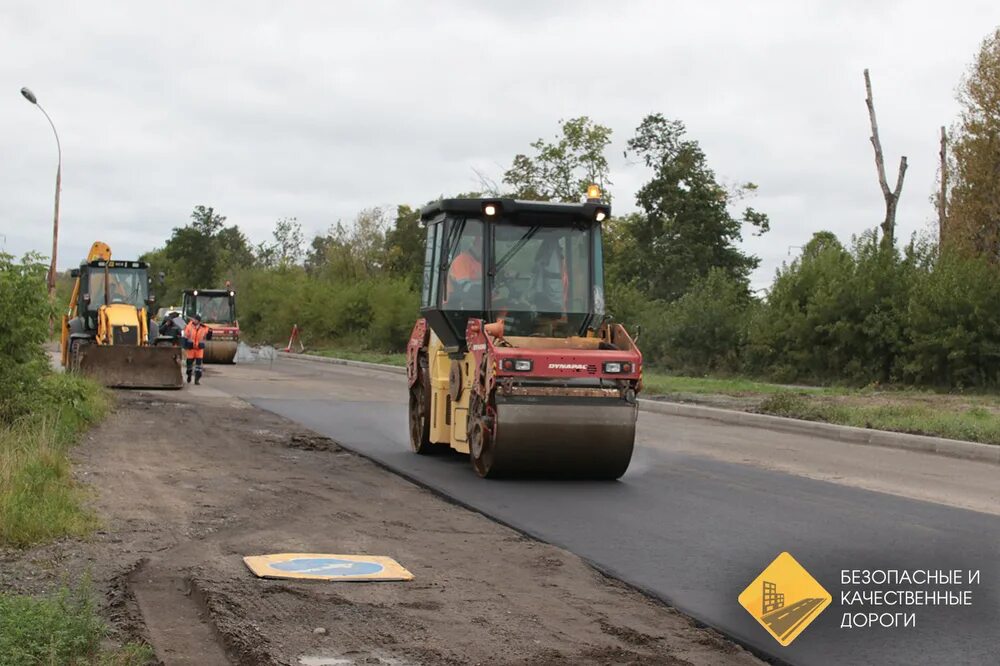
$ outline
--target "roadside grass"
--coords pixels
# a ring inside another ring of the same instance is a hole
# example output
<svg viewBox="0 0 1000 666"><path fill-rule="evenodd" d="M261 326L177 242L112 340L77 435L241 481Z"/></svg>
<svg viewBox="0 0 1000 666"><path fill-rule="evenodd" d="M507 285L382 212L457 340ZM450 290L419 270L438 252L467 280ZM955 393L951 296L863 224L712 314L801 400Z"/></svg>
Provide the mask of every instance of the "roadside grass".
<svg viewBox="0 0 1000 666"><path fill-rule="evenodd" d="M406 363L406 357L405 353L381 353L354 349L334 347L325 347L317 349L307 349L307 353L335 358L405 367Z"/></svg>
<svg viewBox="0 0 1000 666"><path fill-rule="evenodd" d="M719 396L735 399L725 402L725 407L792 418L865 428L934 436L991 444L1000 444L1000 395L988 393L948 393L905 387L867 387L861 388L792 386L738 378L684 377L655 372L644 373L644 392L650 396L662 396L709 404Z"/></svg>
<svg viewBox="0 0 1000 666"><path fill-rule="evenodd" d="M34 597L23 595L0 595L0 662L12 666L64 666L139 666L151 662L154 657L153 651L146 645L130 643L117 648L106 645L107 628L97 612L89 579L72 588L64 587L54 594L42 597Z"/></svg>
<svg viewBox="0 0 1000 666"><path fill-rule="evenodd" d="M711 394L726 395L738 397L775 394L792 390L812 394L842 394L850 390L828 387L792 386L763 382L740 377L730 378L698 377L689 377L665 374L660 372L643 370L643 391L652 394L663 395L675 393L696 394Z"/></svg>
<svg viewBox="0 0 1000 666"><path fill-rule="evenodd" d="M43 378L40 392L35 398L37 405L30 414L9 425L0 426L0 545L20 547L65 536L85 536L96 526L96 517L81 505L82 491L74 482L71 473L68 450L87 426L103 417L110 405L106 391L90 381L74 376L52 373Z"/></svg>
<svg viewBox="0 0 1000 666"><path fill-rule="evenodd" d="M965 396L903 390L899 391L864 391L835 398L811 396L789 392L772 394L761 403L756 411L774 415L866 428L934 436L996 445L1000 445L1000 397L984 395Z"/></svg>

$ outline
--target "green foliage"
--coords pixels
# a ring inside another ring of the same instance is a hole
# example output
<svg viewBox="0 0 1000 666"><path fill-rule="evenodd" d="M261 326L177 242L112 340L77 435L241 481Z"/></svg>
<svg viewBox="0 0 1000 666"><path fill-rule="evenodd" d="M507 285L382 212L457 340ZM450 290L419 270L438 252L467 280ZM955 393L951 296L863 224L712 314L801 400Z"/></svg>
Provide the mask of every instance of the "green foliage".
<svg viewBox="0 0 1000 666"><path fill-rule="evenodd" d="M16 264L10 254L0 253L0 427L34 410L33 398L40 388L40 381L48 367L47 357L41 345L48 338L48 321L54 314L48 298L45 280L47 268L37 255L29 255Z"/></svg>
<svg viewBox="0 0 1000 666"><path fill-rule="evenodd" d="M1000 28L984 40L959 88L958 99L961 106L961 114L958 126L952 131L951 153L952 159L948 169L950 186L947 223L944 236L947 246L995 261L1000 254L1000 198L998 194L998 174L1000 170Z"/></svg>
<svg viewBox="0 0 1000 666"><path fill-rule="evenodd" d="M902 378L912 383L954 386L1000 386L1000 271L986 260L979 258L964 258L952 253L947 253L937 261L932 270L921 272L914 284L907 314L906 334L910 342L904 356Z"/></svg>
<svg viewBox="0 0 1000 666"><path fill-rule="evenodd" d="M153 290L161 307L180 305L182 292L186 289L219 287L238 270L247 268L253 265L255 257L243 232L235 225L225 227L226 217L219 214L213 208L199 205L194 208L189 225L175 228L164 246L141 255L140 259L150 264L150 273L154 280ZM164 273L163 285L158 282L158 273Z"/></svg>
<svg viewBox="0 0 1000 666"><path fill-rule="evenodd" d="M102 645L108 630L97 612L89 579L72 588L64 587L54 595L39 598L19 595L0 595L0 654L3 664L10 666L66 665L73 666L95 665L138 666L148 663L153 657L152 651L146 646L132 644L116 649Z"/></svg>
<svg viewBox="0 0 1000 666"><path fill-rule="evenodd" d="M303 231L296 217L279 219L276 223L272 233L273 241L269 243L259 243L254 252L254 259L257 265L266 268L287 268L298 264L305 256Z"/></svg>
<svg viewBox="0 0 1000 666"><path fill-rule="evenodd" d="M420 288L422 278L426 232L420 222L420 211L401 204L397 209L396 218L391 229L385 232L385 268L390 276L408 279L414 287Z"/></svg>
<svg viewBox="0 0 1000 666"><path fill-rule="evenodd" d="M540 138L530 145L535 151L534 157L521 154L515 155L511 167L503 174L503 182L514 190L510 195L520 199L549 201L578 202L585 196L588 185L597 183L603 189L610 185L608 164L605 154L612 133L611 128L595 123L585 115L573 119L559 121L561 135L552 143Z"/></svg>
<svg viewBox="0 0 1000 666"><path fill-rule="evenodd" d="M705 278L698 279L687 293L675 301L657 310L642 334L643 350L660 367L682 373L713 373L730 374L742 370L742 356L746 341L749 320L754 311L755 303L750 297L745 284L733 279L722 269L711 269Z"/></svg>
<svg viewBox="0 0 1000 666"><path fill-rule="evenodd" d="M906 345L904 330L910 290L919 261L913 250L903 259L894 251L881 251L875 233L862 234L848 251L828 232L818 232L804 249L803 256L779 271L766 303L751 323L748 363L752 370L782 381L806 381L823 382L845 380L853 383L886 382L898 378L898 359Z"/></svg>
<svg viewBox="0 0 1000 666"><path fill-rule="evenodd" d="M738 220L730 214L729 207L745 194L757 188L751 182L730 192L719 183L697 141L686 138L683 122L666 120L661 114L651 114L644 119L628 143L628 150L640 157L653 172L652 178L637 192L636 201L643 213L621 221L619 233L632 239L629 252L615 254L616 272L630 276L644 293L653 298L671 301L685 293L697 279L705 277L711 268L723 269L733 280L746 282L750 273L759 263L759 259L743 253L735 245L742 237L742 225L748 224L762 234L770 228L767 216L748 207Z"/></svg>
<svg viewBox="0 0 1000 666"><path fill-rule="evenodd" d="M388 266L386 231L388 223L385 211L379 207L360 211L352 226L348 227L339 222L331 228L325 236L314 238L305 266L311 274L323 276L328 279L355 281L373 278L381 274Z"/></svg>
<svg viewBox="0 0 1000 666"><path fill-rule="evenodd" d="M293 325L299 325L305 345L316 347L333 343L385 352L399 351L404 348L418 312L419 300L417 292L407 279L389 278L358 280L341 279L328 272L310 276L302 266L282 270L251 270L240 275L241 282L244 286L241 295L241 325L248 340L278 342L285 342Z"/></svg>
<svg viewBox="0 0 1000 666"><path fill-rule="evenodd" d="M369 301L372 305L373 314L367 330L368 347L376 351L385 352L400 351L404 349L418 314L419 304L419 294L411 288L409 280L390 280L373 284L369 292Z"/></svg>
<svg viewBox="0 0 1000 666"><path fill-rule="evenodd" d="M30 395L31 413L12 424L0 427L0 545L24 546L68 535L84 536L94 527L95 519L91 512L82 507L80 492L73 480L67 455L68 450L82 430L103 417L109 405L105 392L90 381L73 375L46 373L39 379L37 389Z"/></svg>

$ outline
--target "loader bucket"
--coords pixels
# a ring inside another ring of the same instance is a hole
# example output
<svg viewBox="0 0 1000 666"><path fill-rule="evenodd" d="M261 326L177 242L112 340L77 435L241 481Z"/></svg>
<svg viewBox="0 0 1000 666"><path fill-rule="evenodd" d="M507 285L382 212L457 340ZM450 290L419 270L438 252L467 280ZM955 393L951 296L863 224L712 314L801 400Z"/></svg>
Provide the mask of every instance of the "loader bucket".
<svg viewBox="0 0 1000 666"><path fill-rule="evenodd" d="M183 386L182 369L182 350L177 347L133 346L109 346L85 345L79 348L74 364L74 369L82 374L90 377L108 387L121 388L171 389L179 389Z"/></svg>
<svg viewBox="0 0 1000 666"><path fill-rule="evenodd" d="M236 341L207 341L204 353L204 363L232 364L236 355L238 344Z"/></svg>

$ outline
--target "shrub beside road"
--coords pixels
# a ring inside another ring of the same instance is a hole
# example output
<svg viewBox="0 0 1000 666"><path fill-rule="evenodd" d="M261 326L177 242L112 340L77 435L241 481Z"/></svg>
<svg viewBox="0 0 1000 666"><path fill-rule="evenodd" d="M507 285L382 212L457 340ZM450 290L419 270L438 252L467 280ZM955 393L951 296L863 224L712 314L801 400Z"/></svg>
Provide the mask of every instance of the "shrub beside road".
<svg viewBox="0 0 1000 666"><path fill-rule="evenodd" d="M83 431L104 417L111 403L107 392L89 380L53 372L43 345L48 336L48 320L54 314L45 290L45 269L34 256L17 263L10 256L0 253L0 394L0 555L6 549L20 549L66 537L87 537L97 525L96 514L84 505L84 491L73 479L68 453ZM132 643L119 648L104 645L107 629L97 612L90 587L85 582L42 595L23 595L0 591L0 652L4 664L143 664L151 655L146 647Z"/></svg>

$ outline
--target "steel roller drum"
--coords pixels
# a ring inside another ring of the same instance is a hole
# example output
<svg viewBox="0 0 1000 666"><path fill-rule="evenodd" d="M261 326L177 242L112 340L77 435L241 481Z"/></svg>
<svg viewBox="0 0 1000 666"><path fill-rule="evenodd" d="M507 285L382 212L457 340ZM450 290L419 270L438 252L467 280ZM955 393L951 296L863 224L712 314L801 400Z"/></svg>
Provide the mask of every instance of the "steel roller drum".
<svg viewBox="0 0 1000 666"><path fill-rule="evenodd" d="M637 406L620 399L607 398L569 399L556 397L503 397L498 395L496 399L496 429L491 443L481 454L488 457L488 477L533 477L599 479L616 479L623 475L629 466L634 446Z"/></svg>
<svg viewBox="0 0 1000 666"><path fill-rule="evenodd" d="M204 353L204 362L208 363L229 364L233 363L237 352L238 345L238 341L216 341L210 340L206 342Z"/></svg>

